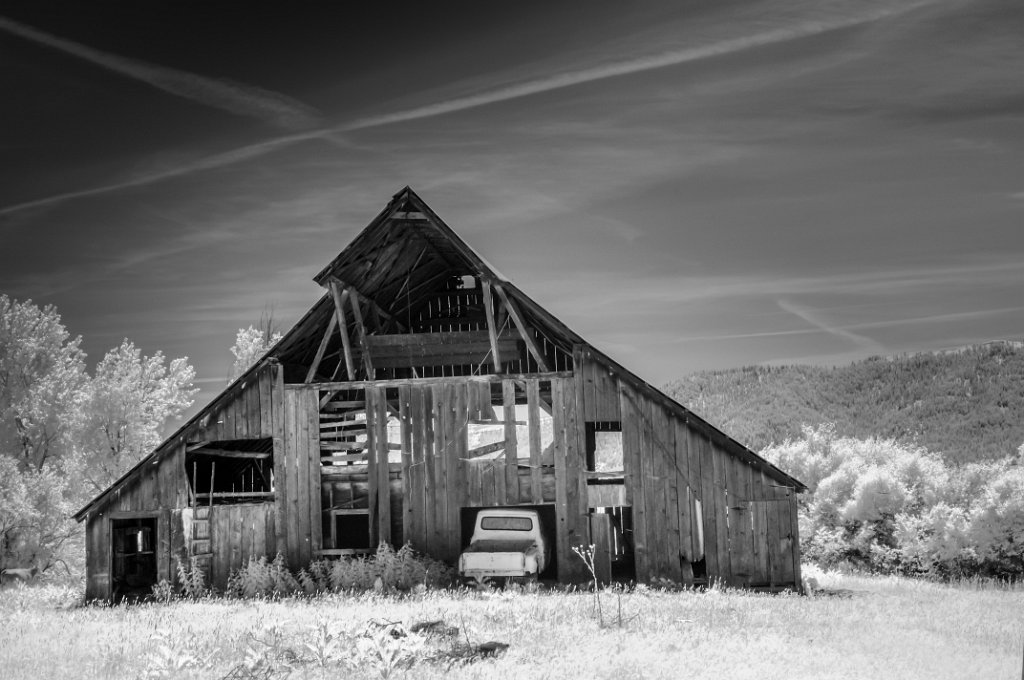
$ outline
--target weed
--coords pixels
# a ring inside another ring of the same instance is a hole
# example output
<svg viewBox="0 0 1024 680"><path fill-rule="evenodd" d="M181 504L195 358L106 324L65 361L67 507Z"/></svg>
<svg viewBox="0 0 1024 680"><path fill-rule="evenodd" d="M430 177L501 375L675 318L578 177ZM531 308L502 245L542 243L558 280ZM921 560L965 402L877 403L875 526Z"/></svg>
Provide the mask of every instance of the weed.
<svg viewBox="0 0 1024 680"><path fill-rule="evenodd" d="M410 632L400 623L386 623L382 624L370 624L363 635L356 639L357 665L367 666L374 669L383 680L390 678L399 670L407 670L423 658L422 652L426 643L422 635Z"/></svg>
<svg viewBox="0 0 1024 680"><path fill-rule="evenodd" d="M199 565L198 558L194 556L189 559L189 565L187 568L181 558L177 559L177 564L178 578L181 590L181 594L186 598L195 599L201 598L209 592L204 571Z"/></svg>
<svg viewBox="0 0 1024 680"><path fill-rule="evenodd" d="M161 579L158 583L152 586L152 598L158 602L165 604L170 602L175 596L175 592L172 584L165 579Z"/></svg>

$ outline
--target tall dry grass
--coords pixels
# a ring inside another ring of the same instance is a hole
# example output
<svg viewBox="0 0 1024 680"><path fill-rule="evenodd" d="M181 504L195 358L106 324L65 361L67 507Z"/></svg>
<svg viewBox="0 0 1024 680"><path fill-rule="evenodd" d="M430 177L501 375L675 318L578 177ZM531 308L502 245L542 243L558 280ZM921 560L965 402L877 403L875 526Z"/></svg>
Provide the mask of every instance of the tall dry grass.
<svg viewBox="0 0 1024 680"><path fill-rule="evenodd" d="M599 626L592 594L577 592L431 591L398 597L376 594L248 601L217 599L114 607L74 606L76 591L57 587L9 589L0 593L0 676L7 678L221 678L230 672L257 671L264 677L315 678L577 678L851 678L1018 678L1024 645L1024 588L977 582L946 585L905 579L823 574L818 585L844 593L811 597L760 595L734 591L668 592L640 588L627 593L603 592L606 627ZM493 659L468 654L469 647L488 640L507 642L510 649ZM407 632L414 622L441 620L459 633L432 635ZM621 605L623 626L613 625Z"/></svg>

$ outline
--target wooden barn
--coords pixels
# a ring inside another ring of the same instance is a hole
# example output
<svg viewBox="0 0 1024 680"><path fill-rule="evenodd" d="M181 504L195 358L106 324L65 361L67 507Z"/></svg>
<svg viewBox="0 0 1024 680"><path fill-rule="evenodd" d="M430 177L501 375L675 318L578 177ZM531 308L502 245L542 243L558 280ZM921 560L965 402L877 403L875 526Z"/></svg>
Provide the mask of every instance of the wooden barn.
<svg viewBox="0 0 1024 680"><path fill-rule="evenodd" d="M718 581L737 587L800 589L800 564L795 496L804 486L597 350L499 274L454 233L412 190L406 188L314 279L326 292L278 344L165 442L75 515L87 524L87 597L113 599L144 592L159 579L176 580L177 562L196 557L215 587L224 588L230 573L252 557L282 553L295 570L318 558L366 553L382 542L411 546L438 559L454 562L467 542L477 508L520 505L538 509L555 548L553 564L543 576L563 582L583 581L588 572L572 548L594 544L600 578L690 584Z"/></svg>

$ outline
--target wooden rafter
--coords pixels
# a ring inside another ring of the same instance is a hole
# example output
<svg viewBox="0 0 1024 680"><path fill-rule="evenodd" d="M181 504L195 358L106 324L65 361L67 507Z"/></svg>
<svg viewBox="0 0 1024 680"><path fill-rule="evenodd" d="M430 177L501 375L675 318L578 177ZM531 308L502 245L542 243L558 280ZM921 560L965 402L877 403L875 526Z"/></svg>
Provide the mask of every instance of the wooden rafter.
<svg viewBox="0 0 1024 680"><path fill-rule="evenodd" d="M535 360L541 372L548 372L549 369L543 356L538 349L534 340L526 331L526 326L521 316L517 307L514 303L507 295L500 284L494 282L493 287L498 294L511 317L518 332L526 344L528 350Z"/></svg>
<svg viewBox="0 0 1024 680"><path fill-rule="evenodd" d="M393 315L389 323L398 317L396 311L403 294L411 295L411 291L410 286L413 273L417 268L427 252L427 248L422 248L410 267L406 268L404 272L400 272L398 275L382 284L380 288L384 289L402 280L402 284L392 298L396 301L390 307L389 313ZM407 310L410 305L406 305Z"/></svg>
<svg viewBox="0 0 1024 680"><path fill-rule="evenodd" d="M481 280L482 286L482 292L485 309L485 314L491 348L493 366L496 373L502 373L502 365L497 338L497 334L496 321L494 313L491 285L488 279L485 278Z"/></svg>
<svg viewBox="0 0 1024 680"><path fill-rule="evenodd" d="M420 290L428 286L434 285L438 281L452 276L451 272L447 270L442 270L430 276L406 291L407 298L412 298L413 295L418 294ZM393 310L396 315L403 314L408 314L411 310L413 304L418 304L422 301L417 297L412 304L408 304L403 307L397 307Z"/></svg>
<svg viewBox="0 0 1024 680"><path fill-rule="evenodd" d="M338 320L337 313L331 315L327 328L323 336L313 361L310 366L305 379L304 383L310 383L315 376L322 360Z"/></svg>
<svg viewBox="0 0 1024 680"><path fill-rule="evenodd" d="M348 334L347 323L344 308L345 301L349 296L348 291L342 291L340 284L336 281L331 281L329 285L335 305L335 316L342 342L345 365L346 365L347 377L350 381L355 379L355 372L350 341Z"/></svg>

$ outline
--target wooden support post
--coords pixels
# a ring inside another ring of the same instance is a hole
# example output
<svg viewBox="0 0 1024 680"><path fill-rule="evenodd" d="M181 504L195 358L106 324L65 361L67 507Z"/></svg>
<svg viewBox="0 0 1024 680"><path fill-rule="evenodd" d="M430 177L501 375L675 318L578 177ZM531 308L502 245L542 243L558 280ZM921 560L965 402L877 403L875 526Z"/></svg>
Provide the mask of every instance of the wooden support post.
<svg viewBox="0 0 1024 680"><path fill-rule="evenodd" d="M481 278L482 293L488 330L492 356L492 363L496 374L502 372L502 365L497 338L497 329L493 306L493 301L490 281L486 278Z"/></svg>
<svg viewBox="0 0 1024 680"><path fill-rule="evenodd" d="M367 380L374 380L374 371L366 338L366 331L360 307L360 300L357 298L352 300L351 305L356 326L358 339L362 355L364 368Z"/></svg>
<svg viewBox="0 0 1024 680"><path fill-rule="evenodd" d="M528 350L538 365L539 372L548 372L549 370L543 356L538 349L534 340L526 331L526 326L518 309L513 302L507 295L503 288L500 284L494 284L494 289L498 294L511 317L520 335L524 341Z"/></svg>
<svg viewBox="0 0 1024 680"><path fill-rule="evenodd" d="M539 381L535 379L527 380L528 418L528 435L530 455L531 483L530 481L532 503L538 505L543 503L541 457L542 457L539 406L540 398Z"/></svg>
<svg viewBox="0 0 1024 680"><path fill-rule="evenodd" d="M355 373L350 342L348 335L347 323L344 310L344 304L348 295L347 291L342 291L339 284L335 281L330 281L330 287L335 306L336 320L338 325L343 347L343 351L347 374L347 379L350 381L354 380ZM373 376L367 376L369 379Z"/></svg>
<svg viewBox="0 0 1024 680"><path fill-rule="evenodd" d="M502 380L502 397L504 422L505 454L505 503L514 505L521 502L519 488L518 463L518 450L515 403L515 383L510 380Z"/></svg>

